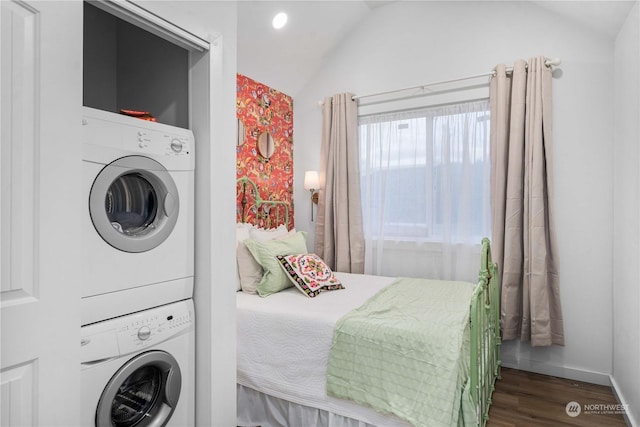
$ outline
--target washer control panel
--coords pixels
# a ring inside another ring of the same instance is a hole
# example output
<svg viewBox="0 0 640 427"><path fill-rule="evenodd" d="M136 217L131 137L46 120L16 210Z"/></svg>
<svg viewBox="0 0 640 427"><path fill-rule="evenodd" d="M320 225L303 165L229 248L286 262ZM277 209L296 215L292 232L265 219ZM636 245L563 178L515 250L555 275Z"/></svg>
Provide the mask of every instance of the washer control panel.
<svg viewBox="0 0 640 427"><path fill-rule="evenodd" d="M86 364L142 350L158 344L172 337L193 329L195 320L192 300L185 300L88 325L81 327L81 357L82 363Z"/></svg>
<svg viewBox="0 0 640 427"><path fill-rule="evenodd" d="M140 350L157 344L171 337L192 326L194 321L192 310L171 310L158 310L151 313L145 311L132 315L128 316L128 322L120 325L117 329L117 338L121 354L125 354Z"/></svg>

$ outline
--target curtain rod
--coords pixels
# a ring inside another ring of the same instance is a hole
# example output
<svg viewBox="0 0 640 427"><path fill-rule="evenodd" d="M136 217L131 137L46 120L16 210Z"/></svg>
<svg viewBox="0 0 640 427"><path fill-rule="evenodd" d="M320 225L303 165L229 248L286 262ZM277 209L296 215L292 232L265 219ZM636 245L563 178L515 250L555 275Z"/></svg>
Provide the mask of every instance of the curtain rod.
<svg viewBox="0 0 640 427"><path fill-rule="evenodd" d="M479 78L492 76L495 75L495 71L482 74L435 82L417 86L383 92L376 93L358 96L352 96L352 100L360 99L377 96L385 95L412 90L419 89L424 90L429 87L443 84L475 79ZM561 58L545 59L545 65L549 67L560 65ZM506 73L511 73L514 67L510 67L506 69Z"/></svg>

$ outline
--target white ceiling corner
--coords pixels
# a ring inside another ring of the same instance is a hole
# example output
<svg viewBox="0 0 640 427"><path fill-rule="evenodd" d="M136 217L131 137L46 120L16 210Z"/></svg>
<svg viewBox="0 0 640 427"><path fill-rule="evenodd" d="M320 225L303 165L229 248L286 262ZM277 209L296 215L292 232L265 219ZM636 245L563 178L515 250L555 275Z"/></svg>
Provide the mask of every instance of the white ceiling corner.
<svg viewBox="0 0 640 427"><path fill-rule="evenodd" d="M364 3L372 10L385 5L388 4L393 3L397 0L364 0Z"/></svg>
<svg viewBox="0 0 640 427"><path fill-rule="evenodd" d="M626 19L630 11L637 0L583 0L579 1L573 0L529 0L534 3L565 18L572 20L602 34L606 35L612 39L616 37L619 30Z"/></svg>

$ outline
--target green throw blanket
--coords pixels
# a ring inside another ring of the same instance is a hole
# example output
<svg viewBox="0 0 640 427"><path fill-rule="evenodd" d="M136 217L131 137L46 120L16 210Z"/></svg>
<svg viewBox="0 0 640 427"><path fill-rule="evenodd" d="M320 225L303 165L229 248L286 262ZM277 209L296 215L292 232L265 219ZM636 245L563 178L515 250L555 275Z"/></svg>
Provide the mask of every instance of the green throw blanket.
<svg viewBox="0 0 640 427"><path fill-rule="evenodd" d="M471 297L475 285L468 283L405 278L398 280L372 297L359 308L352 311L339 320L334 331L333 343L328 362L327 393L335 397L347 399L370 406L380 412L392 413L418 427L476 425L475 408L468 391L469 369L469 314Z"/></svg>

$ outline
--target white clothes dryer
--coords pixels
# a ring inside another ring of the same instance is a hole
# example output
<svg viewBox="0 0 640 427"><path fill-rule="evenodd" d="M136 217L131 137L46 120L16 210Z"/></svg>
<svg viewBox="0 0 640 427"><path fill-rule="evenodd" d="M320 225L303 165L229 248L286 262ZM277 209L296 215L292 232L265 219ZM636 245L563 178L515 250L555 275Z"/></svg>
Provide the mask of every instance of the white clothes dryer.
<svg viewBox="0 0 640 427"><path fill-rule="evenodd" d="M167 303L192 297L194 265L194 137L190 130L175 127L85 107L83 113L83 188L87 206L83 228L83 260L84 284L82 292L82 325Z"/></svg>
<svg viewBox="0 0 640 427"><path fill-rule="evenodd" d="M186 300L81 327L81 420L83 426L110 427L139 427L154 426L187 427L195 425L195 320L192 300Z"/></svg>

